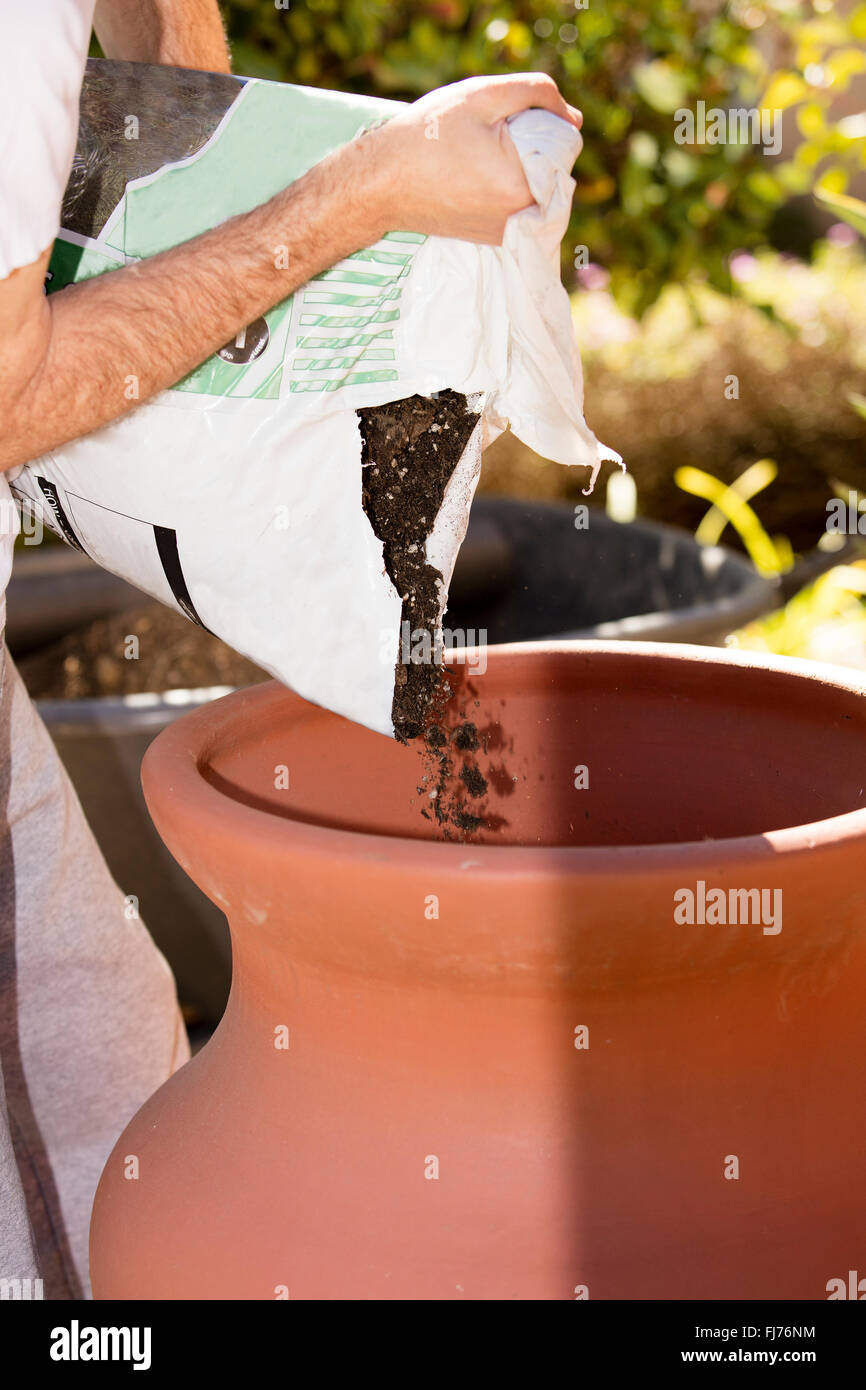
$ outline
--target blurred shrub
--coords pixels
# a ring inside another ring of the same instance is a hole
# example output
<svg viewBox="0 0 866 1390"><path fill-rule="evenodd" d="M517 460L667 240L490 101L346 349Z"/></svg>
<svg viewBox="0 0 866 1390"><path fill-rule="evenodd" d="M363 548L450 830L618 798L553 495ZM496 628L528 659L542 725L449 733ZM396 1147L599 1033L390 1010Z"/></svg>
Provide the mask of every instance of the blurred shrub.
<svg viewBox="0 0 866 1390"><path fill-rule="evenodd" d="M866 38L866 3L838 15L831 0L690 0L492 0L289 0L288 9L260 0L230 0L223 4L238 73L410 99L442 84L477 74L539 69L552 74L569 100L583 109L586 147L578 165L579 180L565 267L584 256L608 268L616 301L632 313L642 314L667 282L700 272L716 289L730 291L727 258L732 250L764 243L774 214L787 197L807 192L816 181L838 194L846 187L849 169L866 163L866 133L856 125L828 121L828 106L866 66L861 42ZM786 124L788 146L796 121L798 149L771 160L756 145L678 145L674 112L694 108L699 100L712 107L761 107L793 113Z"/></svg>
<svg viewBox="0 0 866 1390"><path fill-rule="evenodd" d="M799 552L812 548L825 530L826 502L837 479L866 493L866 421L847 405L846 394L862 391L866 361L866 263L857 245L848 244L836 228L832 239L820 244L811 267L772 252L733 257L738 296L723 296L699 280L668 286L639 324L621 313L603 287L574 296L574 317L584 356L588 421L601 440L621 452L636 482L640 514L696 528L706 511L706 503L683 493L675 484L674 471L686 465L703 470L729 485L760 458L776 459L779 473L755 501L755 508L771 536L786 535ZM486 452L482 486L491 492L579 499L585 473L542 461L507 433ZM737 543L729 528L724 543ZM602 484L594 501L603 506Z"/></svg>
<svg viewBox="0 0 866 1390"><path fill-rule="evenodd" d="M853 564L835 568L792 598L783 609L749 625L728 638L727 645L737 649L772 653L866 669L866 563L858 561Z"/></svg>

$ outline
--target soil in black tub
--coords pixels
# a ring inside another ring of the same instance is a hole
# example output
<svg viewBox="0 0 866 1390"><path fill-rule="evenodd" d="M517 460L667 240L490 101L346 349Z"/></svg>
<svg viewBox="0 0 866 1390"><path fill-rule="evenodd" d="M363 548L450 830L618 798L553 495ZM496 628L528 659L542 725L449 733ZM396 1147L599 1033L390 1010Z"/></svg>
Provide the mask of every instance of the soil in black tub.
<svg viewBox="0 0 866 1390"><path fill-rule="evenodd" d="M149 602L88 624L38 652L20 659L17 665L32 698L75 699L203 687L246 685L267 679L267 673L179 613L157 602ZM134 649L127 639L136 637L138 657L126 657Z"/></svg>

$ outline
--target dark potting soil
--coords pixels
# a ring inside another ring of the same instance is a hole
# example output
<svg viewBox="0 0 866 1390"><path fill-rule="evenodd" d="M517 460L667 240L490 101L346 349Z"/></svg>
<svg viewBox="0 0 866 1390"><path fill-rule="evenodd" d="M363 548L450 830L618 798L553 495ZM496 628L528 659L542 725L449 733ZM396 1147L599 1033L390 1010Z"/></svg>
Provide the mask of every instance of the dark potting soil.
<svg viewBox="0 0 866 1390"><path fill-rule="evenodd" d="M471 797L483 797L487 792L488 784L477 765L472 763L467 763L461 768L460 775Z"/></svg>
<svg viewBox="0 0 866 1390"><path fill-rule="evenodd" d="M462 395L448 389L435 397L414 396L385 406L358 410L362 438L363 506L375 533L382 542L386 570L402 600L402 633L409 633L408 652L402 643L396 664L392 716L398 740L417 744L421 761L419 795L424 799L421 814L435 823L444 839L463 839L480 828L496 829L505 822L484 812L488 783L474 755L487 747L470 716L479 703L462 667L443 669L437 633L441 603L442 574L425 559L425 543L438 515L447 485L478 420ZM408 660L417 633L429 633L429 650L439 660Z"/></svg>
<svg viewBox="0 0 866 1390"><path fill-rule="evenodd" d="M480 746L477 728L474 723L468 721L458 726L454 733L453 738L455 746L462 751L476 751Z"/></svg>
<svg viewBox="0 0 866 1390"><path fill-rule="evenodd" d="M486 803L492 786L499 800L514 793L517 784L501 759L508 742L499 723L479 727L476 722L481 704L467 669L459 664L449 668L447 681L432 708L433 720L418 743L421 753L422 774L417 790L425 802L420 814L436 824L443 839L464 841L479 829L496 832L508 824L507 819L489 810Z"/></svg>
<svg viewBox="0 0 866 1390"><path fill-rule="evenodd" d="M396 664L392 716L397 738L404 743L423 734L431 721L431 707L442 695L443 669L437 660L403 662L404 646L412 646L415 633L428 632L431 652L438 653L436 636L441 604L442 574L425 559L425 543L440 510L447 485L477 423L478 415L468 409L466 397L448 389L433 397L417 396L358 411L362 441L362 504L376 536L383 542L383 556L387 573L402 600L401 633L410 635L408 643L402 643Z"/></svg>

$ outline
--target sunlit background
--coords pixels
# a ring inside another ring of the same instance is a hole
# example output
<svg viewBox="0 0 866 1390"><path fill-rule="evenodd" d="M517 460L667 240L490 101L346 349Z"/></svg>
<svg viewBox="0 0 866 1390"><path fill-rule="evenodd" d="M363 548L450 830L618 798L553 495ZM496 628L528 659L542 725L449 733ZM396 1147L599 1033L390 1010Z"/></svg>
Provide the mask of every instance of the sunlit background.
<svg viewBox="0 0 866 1390"><path fill-rule="evenodd" d="M828 503L837 495L853 513L866 499L866 268L863 250L866 216L845 199L866 196L866 4L824 1L604 0L479 4L455 0L294 0L285 8L250 0L223 4L238 73L410 99L435 86L474 74L533 69L548 71L585 115L585 148L578 165L575 208L562 262L585 362L587 418L598 436L624 454L635 489L609 498L602 478L593 501L625 519L633 510L747 551L762 572L791 573L796 559L845 544L845 561L778 613L732 638L738 644L866 666L866 568L852 532L827 531ZM577 500L583 480L537 457L506 435L485 456L483 491ZM780 152L744 143L677 143L678 111L751 107L779 120Z"/></svg>

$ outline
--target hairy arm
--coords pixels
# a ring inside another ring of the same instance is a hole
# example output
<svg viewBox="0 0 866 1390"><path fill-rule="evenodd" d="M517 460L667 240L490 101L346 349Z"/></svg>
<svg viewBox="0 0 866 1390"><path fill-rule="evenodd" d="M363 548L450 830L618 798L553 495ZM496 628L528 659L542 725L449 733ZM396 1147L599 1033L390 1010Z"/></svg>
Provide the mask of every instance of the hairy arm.
<svg viewBox="0 0 866 1390"><path fill-rule="evenodd" d="M220 72L230 71L228 46L216 0L97 0L94 16L94 27L106 57L131 61L153 63Z"/></svg>
<svg viewBox="0 0 866 1390"><path fill-rule="evenodd" d="M0 282L0 471L11 468L101 427L179 380L258 317L327 267L396 228L499 245L508 216L533 202L516 152L504 125L509 113L540 105L580 126L580 113L567 106L549 77L532 74L466 81L427 95L379 128L337 150L269 202L157 256L44 296L43 284L50 251Z"/></svg>
<svg viewBox="0 0 866 1390"><path fill-rule="evenodd" d="M387 228L375 220L376 197L363 176L371 172L362 140L335 152L269 202L181 245L146 260L44 296L41 289L50 252L0 285L0 312L9 324L0 341L0 469L8 469L107 423L184 376L245 327L316 274L353 251L378 239Z"/></svg>

